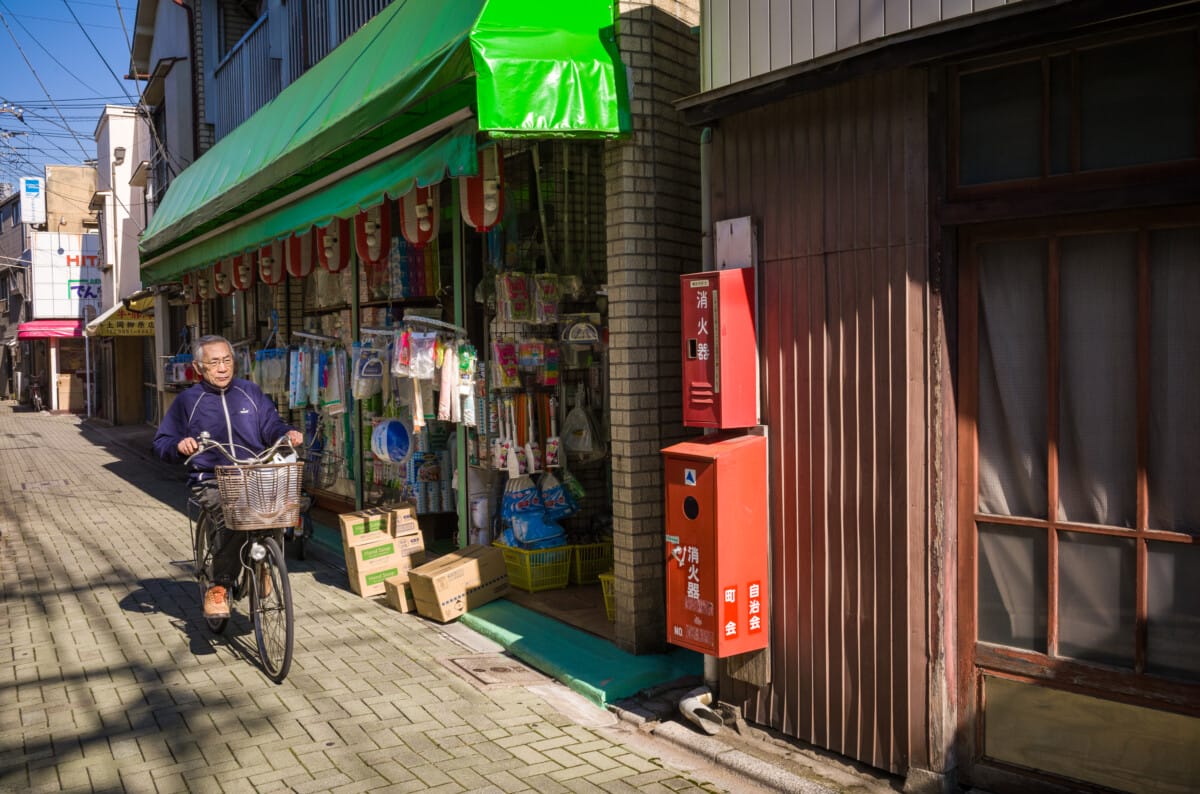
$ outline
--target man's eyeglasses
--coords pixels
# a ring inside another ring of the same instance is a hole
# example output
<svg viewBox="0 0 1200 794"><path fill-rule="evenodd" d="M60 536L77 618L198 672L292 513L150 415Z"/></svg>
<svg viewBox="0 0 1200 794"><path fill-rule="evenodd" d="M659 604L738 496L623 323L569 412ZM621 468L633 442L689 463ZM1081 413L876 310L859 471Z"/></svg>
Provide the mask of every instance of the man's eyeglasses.
<svg viewBox="0 0 1200 794"><path fill-rule="evenodd" d="M232 357L225 357L218 359L211 359L203 361L204 367L215 369L223 367L231 367L234 361Z"/></svg>

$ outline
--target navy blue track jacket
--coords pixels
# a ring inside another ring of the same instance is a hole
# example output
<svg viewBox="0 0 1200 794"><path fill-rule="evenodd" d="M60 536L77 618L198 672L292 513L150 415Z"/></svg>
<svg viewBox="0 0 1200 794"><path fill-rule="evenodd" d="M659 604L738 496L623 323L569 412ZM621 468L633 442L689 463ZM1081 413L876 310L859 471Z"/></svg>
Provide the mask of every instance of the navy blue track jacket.
<svg viewBox="0 0 1200 794"><path fill-rule="evenodd" d="M229 448L230 439L239 447L231 450L239 459L247 458L246 448L257 454L276 442L292 428L283 421L274 403L251 381L234 378L226 389L220 390L206 382L196 383L177 396L159 426L154 441L155 453L166 462L180 463L186 459L176 448L179 441L188 436L198 438L202 431L208 431L213 440ZM189 466L189 485L212 479L214 467L229 464L229 460L221 451L214 449L196 456Z"/></svg>

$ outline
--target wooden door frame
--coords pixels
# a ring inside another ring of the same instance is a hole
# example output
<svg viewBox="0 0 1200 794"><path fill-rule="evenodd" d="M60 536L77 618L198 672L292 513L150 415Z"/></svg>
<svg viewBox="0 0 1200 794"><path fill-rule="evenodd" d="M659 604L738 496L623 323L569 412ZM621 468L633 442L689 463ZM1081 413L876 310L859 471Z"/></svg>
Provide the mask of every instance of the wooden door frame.
<svg viewBox="0 0 1200 794"><path fill-rule="evenodd" d="M957 434L957 618L958 634L955 689L959 710L959 767L970 782L999 790L1027 790L1033 784L1046 791L1075 791L1088 786L983 759L983 673L1118 701L1200 716L1200 685L1150 678L1131 672L1116 672L1050 655L1054 645L1053 608L1048 627L1050 645L1044 654L977 643L978 542L975 525L978 490L979 267L976 252L978 244L994 240L1048 238L1067 234L1127 230L1140 232L1143 247L1146 234L1158 228L1200 225L1200 207L1178 207L1149 210L1116 211L1069 217L1052 217L960 227L956 236L958 247L958 401L955 425ZM1148 332L1139 326L1138 403L1142 405L1148 389L1145 364L1149 346ZM1144 486L1145 411L1139 408L1138 464L1139 492ZM1147 311L1150 289L1143 272L1139 276L1139 310ZM1139 576L1146 574L1144 542L1137 553ZM1059 300L1056 285L1047 283L1047 302ZM1047 349L1047 368L1058 367L1052 344ZM1053 419L1048 416L1047 447L1054 443ZM1136 538L1140 542L1163 533L1142 531ZM1147 607L1139 595L1138 614L1144 616ZM1056 477L1053 465L1047 467L1047 478ZM1145 625L1142 620L1138 634L1144 638ZM1056 334L1058 329L1048 315L1047 320ZM1051 480L1048 493L1058 493ZM1053 577L1047 587L1056 586Z"/></svg>

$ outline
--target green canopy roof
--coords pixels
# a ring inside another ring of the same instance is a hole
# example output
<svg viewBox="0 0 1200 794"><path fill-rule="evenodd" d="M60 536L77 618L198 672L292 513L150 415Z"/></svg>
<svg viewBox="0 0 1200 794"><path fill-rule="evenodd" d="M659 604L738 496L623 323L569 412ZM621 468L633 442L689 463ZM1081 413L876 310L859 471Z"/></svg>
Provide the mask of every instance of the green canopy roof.
<svg viewBox="0 0 1200 794"><path fill-rule="evenodd" d="M142 280L147 284L171 280L188 270L379 202L383 194L400 195L415 183L428 184L444 176L475 173L474 129L495 137L615 137L630 129L624 74L616 52L613 4L607 0L575 0L561 4L534 0L440 0L434 3L394 2L173 179L141 240ZM475 110L476 122L428 139L293 203L288 196L319 181L443 120L466 107Z"/></svg>

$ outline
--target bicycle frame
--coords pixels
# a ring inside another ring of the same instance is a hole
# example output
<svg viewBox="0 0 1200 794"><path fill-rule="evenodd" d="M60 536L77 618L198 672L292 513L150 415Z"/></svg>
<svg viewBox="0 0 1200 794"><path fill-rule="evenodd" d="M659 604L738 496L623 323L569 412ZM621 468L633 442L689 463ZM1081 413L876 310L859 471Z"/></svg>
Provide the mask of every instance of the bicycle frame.
<svg viewBox="0 0 1200 794"><path fill-rule="evenodd" d="M294 638L294 623L291 590L282 550L284 534L291 526L269 526L266 519L260 524L252 518L247 521L243 513L230 527L228 509L242 510L241 494L234 488L232 497L221 478L226 476L225 470L219 469L217 479L212 482L211 493L192 493L187 506L195 563L195 573L203 594L212 583L208 566L214 555L213 545L218 535L217 526L222 526L223 543L238 543L237 555L240 566L232 588L231 601L239 601L248 594L250 598L250 613L263 670L276 683L282 682L290 669ZM199 448L188 460L209 449L217 446L238 469L262 466L267 470L285 472L287 488L283 493L285 515L297 506L291 502L290 488L295 487L292 470L266 463L284 443L295 451L285 437L260 455L251 453L248 460L237 460L231 450L239 446L231 444L229 449L211 440L206 432L199 437ZM217 633L223 631L229 617L205 618L211 630ZM234 486L242 482L240 476L234 478ZM217 525L218 508L222 517Z"/></svg>

